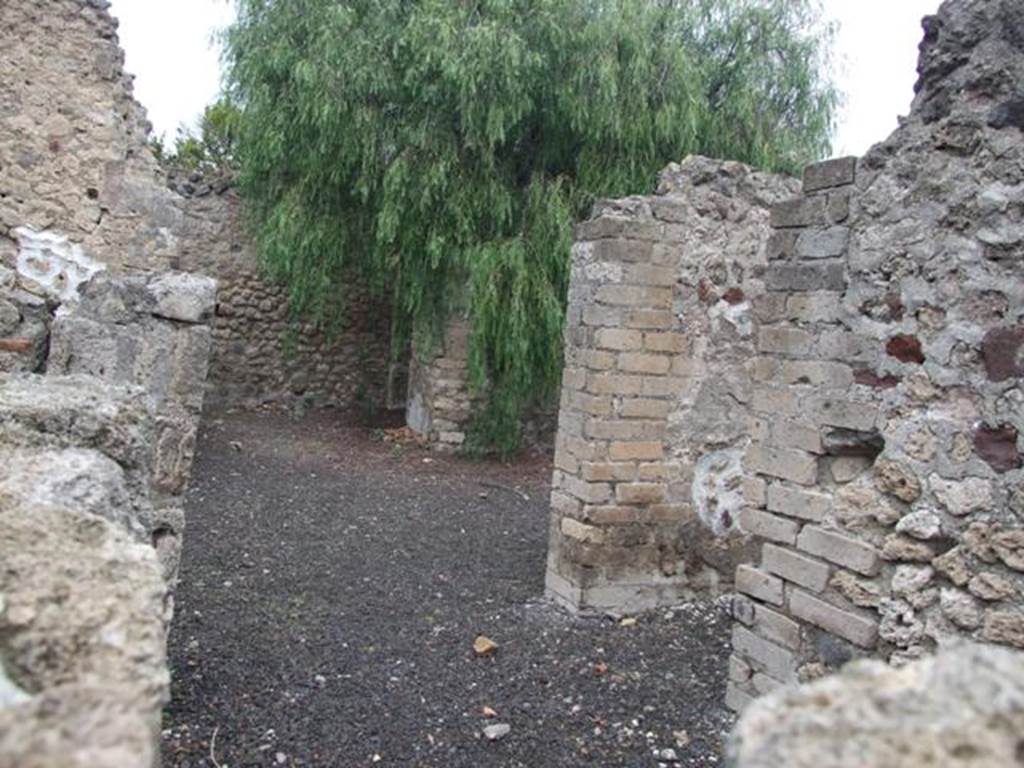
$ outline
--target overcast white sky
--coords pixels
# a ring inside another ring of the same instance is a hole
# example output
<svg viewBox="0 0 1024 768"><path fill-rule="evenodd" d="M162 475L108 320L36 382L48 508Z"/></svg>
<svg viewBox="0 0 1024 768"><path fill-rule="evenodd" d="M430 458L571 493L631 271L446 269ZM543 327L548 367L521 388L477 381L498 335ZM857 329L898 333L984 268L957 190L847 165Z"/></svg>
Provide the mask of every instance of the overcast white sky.
<svg viewBox="0 0 1024 768"><path fill-rule="evenodd" d="M835 144L835 155L861 154L874 143L883 139L897 126L897 116L907 113L912 96L921 18L936 10L941 0L824 0L826 15L840 23L837 56L837 78L846 99ZM220 83L219 52L211 42L214 31L228 25L234 9L231 0L177 0L173 3L148 0L112 0L113 12L121 22L120 37L126 52L127 70L136 76L136 95L147 108L156 133L172 138L180 123L192 124L202 110L217 94Z"/></svg>

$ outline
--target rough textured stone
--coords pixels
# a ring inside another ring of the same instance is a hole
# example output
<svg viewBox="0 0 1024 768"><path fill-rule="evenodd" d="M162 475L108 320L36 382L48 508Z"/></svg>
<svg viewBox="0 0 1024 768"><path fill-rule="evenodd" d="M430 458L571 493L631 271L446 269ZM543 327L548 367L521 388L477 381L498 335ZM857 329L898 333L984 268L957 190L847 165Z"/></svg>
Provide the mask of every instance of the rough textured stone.
<svg viewBox="0 0 1024 768"><path fill-rule="evenodd" d="M1024 656L1006 649L965 647L894 670L877 661L860 661L846 667L840 674L797 688L772 693L749 706L731 736L727 751L729 764L738 768L823 768L853 765L875 766L896 765L912 768L939 765L990 767L1016 765L1019 761L1020 735L1024 730Z"/></svg>
<svg viewBox="0 0 1024 768"><path fill-rule="evenodd" d="M0 590L6 607L0 618L0 647L9 675L33 695L21 704L0 709L0 761L19 766L98 765L150 766L155 753L155 735L168 694L169 677L165 660L165 586L153 548L134 539L107 520L62 507L15 503L0 499ZM58 612L50 608L57 600L63 607Z"/></svg>
<svg viewBox="0 0 1024 768"><path fill-rule="evenodd" d="M633 548L635 567L622 567L622 548L591 542L585 570L564 541L565 531L556 526L550 559L559 575L548 582L557 592L574 594L574 607L586 607L589 595L612 594L601 585L647 579L659 601L728 590L736 567L752 554L740 521L770 523L767 513L750 513L742 462L747 442L742 415L750 398L750 376L746 369L758 337L752 298L764 292L758 274L766 264L769 206L797 194L794 180L758 173L737 163L691 157L666 169L657 195L598 202L590 220L579 227L573 253L557 456L557 483L590 493L595 482L612 506L595 526L611 525L625 516L643 529L642 544ZM778 517L775 527L795 534L795 523ZM428 412L427 398L422 399L418 412ZM662 555L650 558L651 541ZM565 582L585 587L564 589ZM619 590L627 598L634 590Z"/></svg>

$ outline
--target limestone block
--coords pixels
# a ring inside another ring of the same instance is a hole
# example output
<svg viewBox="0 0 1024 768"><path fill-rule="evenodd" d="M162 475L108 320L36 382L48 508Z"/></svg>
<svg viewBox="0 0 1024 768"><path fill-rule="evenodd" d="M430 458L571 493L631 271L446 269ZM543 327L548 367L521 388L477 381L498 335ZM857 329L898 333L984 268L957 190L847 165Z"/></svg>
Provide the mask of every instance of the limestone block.
<svg viewBox="0 0 1024 768"><path fill-rule="evenodd" d="M841 566L869 576L877 574L880 563L879 552L873 547L857 539L840 533L815 526L805 526L800 533L797 543L799 549L827 560Z"/></svg>
<svg viewBox="0 0 1024 768"><path fill-rule="evenodd" d="M782 578L816 592L822 592L829 581L830 569L828 565L817 560L788 549L766 543L763 548L761 568Z"/></svg>
<svg viewBox="0 0 1024 768"><path fill-rule="evenodd" d="M183 272L172 272L154 275L146 280L146 288L153 298L152 314L158 317L186 323L196 323L207 322L213 315L217 290L217 282L210 277Z"/></svg>
<svg viewBox="0 0 1024 768"><path fill-rule="evenodd" d="M737 591L744 593L763 601L779 606L783 605L783 582L780 578L764 572L750 565L740 565L737 569L735 581Z"/></svg>
<svg viewBox="0 0 1024 768"><path fill-rule="evenodd" d="M1018 763L1020 733L1024 732L1024 655L1003 649L966 646L895 669L876 661L854 662L838 674L801 687L776 691L750 705L731 735L726 757L735 768L836 768L854 765L921 767L937 765L1006 766Z"/></svg>
<svg viewBox="0 0 1024 768"><path fill-rule="evenodd" d="M777 645L755 634L747 628L740 626L734 626L732 636L734 651L755 667L764 671L776 679L787 682L796 681L796 658L792 652Z"/></svg>
<svg viewBox="0 0 1024 768"><path fill-rule="evenodd" d="M0 710L0 754L9 765L44 767L102 765L147 766L155 754L161 709L167 700L169 679L165 657L165 586L153 547L138 543L109 520L63 507L14 502L0 498L0 590L6 607L0 618L0 653L13 680L32 693L30 700Z"/></svg>
<svg viewBox="0 0 1024 768"><path fill-rule="evenodd" d="M830 632L861 647L870 648L874 646L878 635L878 623L859 614L836 607L803 591L794 589L789 594L789 608L792 615Z"/></svg>
<svg viewBox="0 0 1024 768"><path fill-rule="evenodd" d="M829 188L853 184L855 180L857 157L842 157L828 160L808 166L804 171L803 178L803 191L807 193Z"/></svg>

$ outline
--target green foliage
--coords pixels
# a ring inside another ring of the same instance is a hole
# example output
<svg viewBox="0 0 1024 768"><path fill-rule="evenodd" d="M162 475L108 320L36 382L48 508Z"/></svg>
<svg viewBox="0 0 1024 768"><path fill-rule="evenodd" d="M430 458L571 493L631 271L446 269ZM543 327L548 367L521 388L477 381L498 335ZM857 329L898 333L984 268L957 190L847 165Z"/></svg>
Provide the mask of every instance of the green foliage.
<svg viewBox="0 0 1024 768"><path fill-rule="evenodd" d="M240 178L265 266L271 276L288 284L294 308L328 326L343 312L346 281L356 274L391 297L397 350L413 335L430 341L450 313L465 313L471 320L471 380L487 404L475 420L474 444L508 451L515 447L523 410L557 393L562 359L561 340L573 224L596 198L649 191L663 165L694 153L741 160L766 169L794 171L828 152L836 96L826 70L832 30L819 26L815 0L238 0L238 19L226 36L232 97L243 106L237 152Z"/></svg>
<svg viewBox="0 0 1024 768"><path fill-rule="evenodd" d="M229 99L223 98L206 108L199 122L198 134L183 126L179 128L173 146L168 149L162 136L151 140L151 147L157 159L167 167L185 171L220 172L232 167L236 148L241 117L241 112Z"/></svg>

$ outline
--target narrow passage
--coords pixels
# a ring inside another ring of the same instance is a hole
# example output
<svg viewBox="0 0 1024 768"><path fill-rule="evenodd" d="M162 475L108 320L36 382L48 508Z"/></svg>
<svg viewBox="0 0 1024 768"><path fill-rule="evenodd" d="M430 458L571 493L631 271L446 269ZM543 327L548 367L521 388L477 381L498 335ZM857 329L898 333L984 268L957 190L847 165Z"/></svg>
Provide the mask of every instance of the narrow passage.
<svg viewBox="0 0 1024 768"><path fill-rule="evenodd" d="M188 501L185 552L170 644L173 684L162 735L165 767L313 766L657 766L674 752L680 766L708 766L720 763L721 738L732 722L723 702L729 644L725 609L712 605L665 610L624 623L611 619L572 619L541 603L547 540L549 459L535 455L508 465L446 456L381 440L382 432L361 426L349 415L321 411L297 419L284 412L208 413L204 425ZM493 657L474 656L473 640L482 633L500 645ZM494 742L482 736L487 725L511 725L508 735Z"/></svg>

